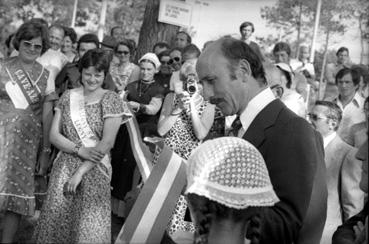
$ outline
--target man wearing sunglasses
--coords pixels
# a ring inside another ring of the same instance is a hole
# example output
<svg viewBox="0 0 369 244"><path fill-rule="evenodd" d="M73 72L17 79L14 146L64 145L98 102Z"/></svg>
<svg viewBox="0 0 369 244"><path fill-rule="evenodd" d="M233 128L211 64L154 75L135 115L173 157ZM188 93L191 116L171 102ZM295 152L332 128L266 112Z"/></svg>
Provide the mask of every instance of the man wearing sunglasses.
<svg viewBox="0 0 369 244"><path fill-rule="evenodd" d="M321 243L331 243L332 235L339 225L345 220L358 212L363 208L364 198L364 192L359 188L359 184L361 172L361 163L355 158L356 150L345 142L338 136L337 131L342 118L342 110L335 103L327 101L316 101L311 113L309 113L309 118L313 126L323 136L325 155L325 160L327 171L326 179L328 191L327 208L327 217L322 238Z"/></svg>

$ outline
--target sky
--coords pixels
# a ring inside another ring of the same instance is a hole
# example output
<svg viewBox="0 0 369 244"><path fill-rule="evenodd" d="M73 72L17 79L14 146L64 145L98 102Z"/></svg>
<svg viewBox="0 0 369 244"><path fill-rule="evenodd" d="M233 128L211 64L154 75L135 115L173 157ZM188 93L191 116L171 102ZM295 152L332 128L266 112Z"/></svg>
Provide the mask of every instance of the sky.
<svg viewBox="0 0 369 244"><path fill-rule="evenodd" d="M254 36L265 37L269 34L275 33L277 37L276 31L270 27L267 27L266 21L261 18L260 13L260 8L264 6L271 6L275 4L277 0L186 0L186 3L191 4L195 7L192 8L191 30L195 31L193 42L201 49L206 41L216 39L224 35L229 34L239 37L239 26L242 22L247 21L253 22L255 29ZM340 46L345 46L349 48L352 61L356 63L360 62L360 55L361 51L359 33L359 27L352 26L344 36L336 36L332 38L335 42L330 45L331 49L337 50ZM323 47L324 40L324 36L320 34L320 39L318 39L317 48L319 49ZM366 50L368 50L369 43L367 42Z"/></svg>

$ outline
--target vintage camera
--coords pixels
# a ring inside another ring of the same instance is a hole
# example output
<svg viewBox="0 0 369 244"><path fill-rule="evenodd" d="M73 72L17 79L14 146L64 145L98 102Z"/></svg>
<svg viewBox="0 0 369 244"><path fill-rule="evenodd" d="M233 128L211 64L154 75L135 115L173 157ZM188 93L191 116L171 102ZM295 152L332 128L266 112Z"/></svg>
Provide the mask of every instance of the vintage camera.
<svg viewBox="0 0 369 244"><path fill-rule="evenodd" d="M196 78L195 75L188 75L188 76L185 82L184 83L184 90L188 92L191 95L193 95L197 90Z"/></svg>

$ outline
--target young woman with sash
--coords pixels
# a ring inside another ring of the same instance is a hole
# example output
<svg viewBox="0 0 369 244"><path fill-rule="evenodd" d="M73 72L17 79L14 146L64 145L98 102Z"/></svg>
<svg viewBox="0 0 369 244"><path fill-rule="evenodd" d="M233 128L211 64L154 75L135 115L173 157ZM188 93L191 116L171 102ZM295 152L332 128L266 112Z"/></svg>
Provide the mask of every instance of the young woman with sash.
<svg viewBox="0 0 369 244"><path fill-rule="evenodd" d="M103 89L102 85L109 70L109 57L102 50L94 49L85 53L80 62L80 67L82 87L67 90L60 99L55 109L55 114L50 133L51 142L61 151L54 162L50 178L48 193L41 212L40 218L35 230L34 238L37 243L111 243L111 215L110 192L111 169L109 152L113 145L117 132L122 121L123 109L122 101L117 93Z"/></svg>
<svg viewBox="0 0 369 244"><path fill-rule="evenodd" d="M20 52L18 56L9 58L0 62L0 211L5 213L2 222L3 230L1 243L10 243L14 241L14 236L17 230L21 216L33 216L35 211L34 178L35 173L45 175L48 166L50 147L48 133L52 118L52 108L53 102L56 98L53 81L49 79L49 72L35 60L49 48L47 28L37 23L25 22L18 30L13 40L14 48ZM36 169L37 154L39 146L43 146L39 159L39 163Z"/></svg>

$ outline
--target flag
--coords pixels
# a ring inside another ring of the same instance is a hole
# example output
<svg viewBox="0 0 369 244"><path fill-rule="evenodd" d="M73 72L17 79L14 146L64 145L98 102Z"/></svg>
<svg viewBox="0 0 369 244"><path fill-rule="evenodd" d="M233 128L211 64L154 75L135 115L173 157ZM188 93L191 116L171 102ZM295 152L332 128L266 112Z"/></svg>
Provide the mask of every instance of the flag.
<svg viewBox="0 0 369 244"><path fill-rule="evenodd" d="M178 199L186 183L186 161L175 153L169 147L164 145L157 162L148 179L145 183L127 219L116 240L116 243L130 243L134 244L153 243L160 243Z"/></svg>

